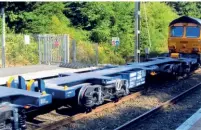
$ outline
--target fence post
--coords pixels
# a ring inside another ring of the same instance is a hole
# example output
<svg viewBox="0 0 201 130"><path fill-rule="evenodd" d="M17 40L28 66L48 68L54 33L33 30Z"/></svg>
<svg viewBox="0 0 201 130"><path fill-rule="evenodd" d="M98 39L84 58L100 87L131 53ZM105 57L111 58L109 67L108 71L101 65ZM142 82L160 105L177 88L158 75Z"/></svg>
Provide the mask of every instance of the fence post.
<svg viewBox="0 0 201 130"><path fill-rule="evenodd" d="M50 44L50 62L51 64L55 62L53 61L56 61L54 55L53 56L54 43L52 39L53 39L53 36L51 36L49 40Z"/></svg>
<svg viewBox="0 0 201 130"><path fill-rule="evenodd" d="M73 62L76 62L76 41L74 39L72 42L73 48L72 46L73 51L72 49L73 57Z"/></svg>
<svg viewBox="0 0 201 130"><path fill-rule="evenodd" d="M69 41L69 35L65 35L64 37L65 41L64 39L65 48L64 46L65 50L65 55L64 59L65 61L63 62L68 63L69 63L69 59L70 55L69 56L70 52L69 54L70 42L69 43L70 39Z"/></svg>
<svg viewBox="0 0 201 130"><path fill-rule="evenodd" d="M2 68L5 68L6 64L6 60L5 47L5 43L6 45L5 40L5 17L4 6L1 11L3 12L1 12L2 14L2 40L1 38L2 42Z"/></svg>
<svg viewBox="0 0 201 130"><path fill-rule="evenodd" d="M95 48L96 54L96 67L98 64L98 59L99 61L98 56L98 44L97 42L95 46L97 47Z"/></svg>
<svg viewBox="0 0 201 130"><path fill-rule="evenodd" d="M48 33L47 40L47 60L49 66L50 64L50 50L51 52L50 47L50 35Z"/></svg>
<svg viewBox="0 0 201 130"><path fill-rule="evenodd" d="M45 36L43 40L44 40L45 48L44 46L44 51L45 57L44 55L45 59L45 64L48 64L47 57L47 35L43 35Z"/></svg>
<svg viewBox="0 0 201 130"><path fill-rule="evenodd" d="M43 63L42 62L41 57L41 45L40 41L41 43L40 35L39 33L38 38L38 50L39 60L39 64Z"/></svg>
<svg viewBox="0 0 201 130"><path fill-rule="evenodd" d="M64 35L63 38L63 46L64 44L63 49L64 53L63 57L64 55L63 61L66 65L67 59L67 51L66 53L67 49L67 41L66 37L68 36Z"/></svg>

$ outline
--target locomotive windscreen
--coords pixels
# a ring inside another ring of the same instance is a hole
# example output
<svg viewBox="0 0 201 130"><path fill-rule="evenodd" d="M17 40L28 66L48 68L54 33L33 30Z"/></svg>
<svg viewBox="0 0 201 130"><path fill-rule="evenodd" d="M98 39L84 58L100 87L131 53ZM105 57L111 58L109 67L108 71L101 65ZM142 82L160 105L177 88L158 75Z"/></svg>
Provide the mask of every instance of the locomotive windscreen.
<svg viewBox="0 0 201 130"><path fill-rule="evenodd" d="M183 36L184 28L185 27L179 26L173 26L171 29L171 36L174 37L182 37Z"/></svg>
<svg viewBox="0 0 201 130"><path fill-rule="evenodd" d="M196 26L187 26L186 29L186 37L189 38L198 38L200 35L200 27Z"/></svg>

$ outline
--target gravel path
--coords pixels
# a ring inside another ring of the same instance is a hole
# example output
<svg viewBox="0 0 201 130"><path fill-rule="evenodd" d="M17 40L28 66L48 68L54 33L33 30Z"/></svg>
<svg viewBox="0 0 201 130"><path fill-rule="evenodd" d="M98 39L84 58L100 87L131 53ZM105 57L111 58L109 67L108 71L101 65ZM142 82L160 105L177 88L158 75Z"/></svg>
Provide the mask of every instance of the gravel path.
<svg viewBox="0 0 201 130"><path fill-rule="evenodd" d="M115 107L111 108L109 108L103 111L90 116L80 120L73 122L70 125L62 126L56 130L61 130L74 129L78 130L85 129L92 130L90 129L96 130L94 129L100 130L113 129L126 122L133 118L138 116L143 113L158 105L158 104L167 100L177 95L183 91L184 91L196 84L199 83L199 79L201 78L201 74L196 74L194 75L188 79L179 81L180 82L171 81L165 82L164 80L158 79L154 82L158 81L157 84L151 84L151 85L147 93L141 96L136 99L133 99L129 101L123 103ZM150 126L145 129L149 128Z"/></svg>

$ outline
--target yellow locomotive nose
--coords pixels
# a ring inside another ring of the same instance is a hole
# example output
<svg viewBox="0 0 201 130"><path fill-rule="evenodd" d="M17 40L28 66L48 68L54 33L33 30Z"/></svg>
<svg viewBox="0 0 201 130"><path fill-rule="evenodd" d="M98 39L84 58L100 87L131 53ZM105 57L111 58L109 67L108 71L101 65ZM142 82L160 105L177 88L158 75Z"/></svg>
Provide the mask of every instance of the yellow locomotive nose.
<svg viewBox="0 0 201 130"><path fill-rule="evenodd" d="M172 21L169 25L169 29L168 46L169 52L172 53L193 54L199 54L201 51L201 20L194 18L186 16L182 16Z"/></svg>
<svg viewBox="0 0 201 130"><path fill-rule="evenodd" d="M170 57L173 58L179 58L179 53L171 53Z"/></svg>

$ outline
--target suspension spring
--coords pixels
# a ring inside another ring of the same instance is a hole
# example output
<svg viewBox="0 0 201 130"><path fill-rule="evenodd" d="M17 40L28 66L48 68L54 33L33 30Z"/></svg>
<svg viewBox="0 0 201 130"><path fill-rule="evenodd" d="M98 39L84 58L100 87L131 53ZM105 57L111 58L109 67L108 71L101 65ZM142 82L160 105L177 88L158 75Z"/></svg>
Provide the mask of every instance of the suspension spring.
<svg viewBox="0 0 201 130"><path fill-rule="evenodd" d="M3 123L0 123L0 130L1 130L5 129L6 125L5 122L1 122Z"/></svg>
<svg viewBox="0 0 201 130"><path fill-rule="evenodd" d="M21 130L25 130L26 128L26 117L25 110L23 109L21 109L19 113L19 128L21 128Z"/></svg>
<svg viewBox="0 0 201 130"><path fill-rule="evenodd" d="M93 96L92 95L89 95L85 96L85 105L84 103L85 107L89 107L89 108L93 106L94 106Z"/></svg>
<svg viewBox="0 0 201 130"><path fill-rule="evenodd" d="M119 79L117 79L115 85L116 91L120 91L122 87L122 81Z"/></svg>

